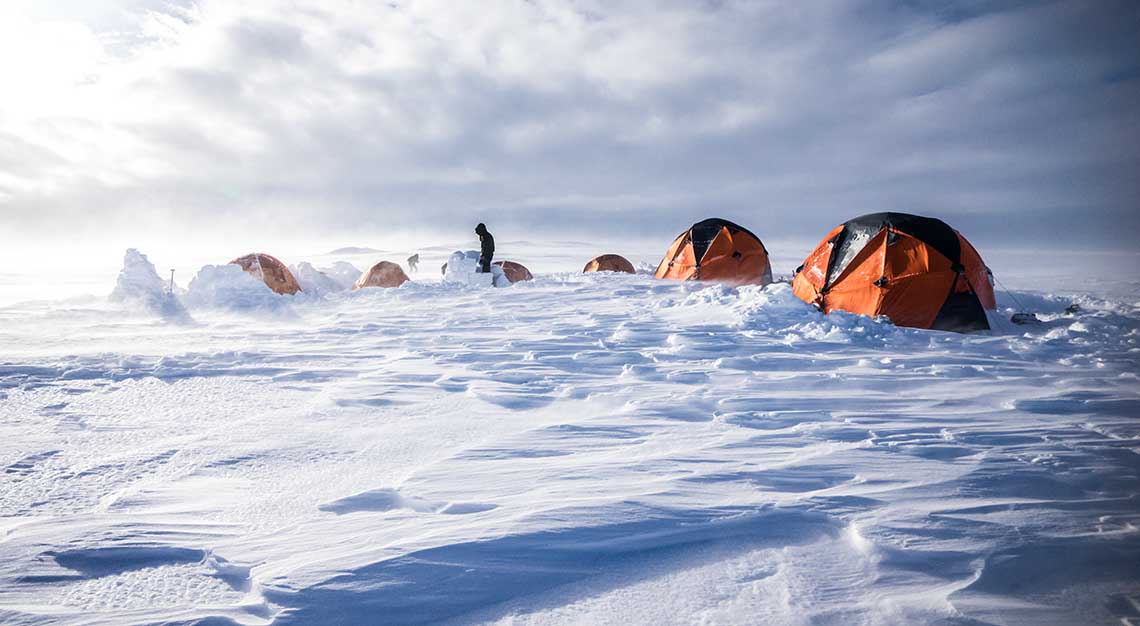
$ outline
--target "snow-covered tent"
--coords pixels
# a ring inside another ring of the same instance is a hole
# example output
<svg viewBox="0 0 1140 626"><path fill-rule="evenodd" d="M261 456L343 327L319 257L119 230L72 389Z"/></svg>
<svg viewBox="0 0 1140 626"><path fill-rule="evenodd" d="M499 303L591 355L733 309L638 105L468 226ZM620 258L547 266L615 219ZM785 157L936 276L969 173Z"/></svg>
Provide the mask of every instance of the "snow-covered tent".
<svg viewBox="0 0 1140 626"><path fill-rule="evenodd" d="M301 287L286 265L271 255L263 253L252 253L233 260L229 263L238 265L246 272L261 280L268 287L277 294L290 295L302 291Z"/></svg>
<svg viewBox="0 0 1140 626"><path fill-rule="evenodd" d="M380 261L362 274L353 286L353 290L369 287L377 287L386 288L397 287L410 280L400 265L387 261Z"/></svg>
<svg viewBox="0 0 1140 626"><path fill-rule="evenodd" d="M637 273L632 263L622 256L615 254L603 254L596 257L587 263L583 269L583 273L602 272Z"/></svg>
<svg viewBox="0 0 1140 626"><path fill-rule="evenodd" d="M512 284L518 282L533 280L533 276L529 269L519 263L512 261L497 261L492 264L501 268L503 273Z"/></svg>

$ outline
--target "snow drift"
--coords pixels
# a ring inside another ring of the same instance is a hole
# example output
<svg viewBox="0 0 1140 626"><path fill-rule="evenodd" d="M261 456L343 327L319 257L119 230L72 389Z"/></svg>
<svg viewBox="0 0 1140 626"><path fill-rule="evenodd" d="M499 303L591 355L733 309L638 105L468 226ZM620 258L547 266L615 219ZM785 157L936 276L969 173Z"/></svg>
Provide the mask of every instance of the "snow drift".
<svg viewBox="0 0 1140 626"><path fill-rule="evenodd" d="M362 271L350 263L343 261L338 261L327 267L320 269L324 274L333 279L345 290L349 290L362 273Z"/></svg>
<svg viewBox="0 0 1140 626"><path fill-rule="evenodd" d="M239 310L278 310L285 306L285 299L289 297L276 294L261 280L244 270L241 266L234 264L208 265L201 268L197 275L191 280L186 297L186 304L192 308L205 308Z"/></svg>
<svg viewBox="0 0 1140 626"><path fill-rule="evenodd" d="M300 285L303 293L319 296L345 291L351 286L351 281L347 287L339 277L330 270L319 270L308 262L301 262L289 268ZM344 264L352 267L349 263ZM355 272L357 276L360 272Z"/></svg>
<svg viewBox="0 0 1140 626"><path fill-rule="evenodd" d="M1042 324L1002 335L967 335L911 329L848 313L819 314L782 284L740 288L621 275L579 274L576 260L565 274L539 274L526 289L471 289L425 282L348 297L313 299L276 295L235 266L205 267L189 287L197 325L174 326L111 311L40 303L0 309L0 622L26 624L722 624L1120 624L1138 620L1140 529L1140 308L1134 287L1125 297L1015 293L1038 311ZM259 311L269 303L288 303L296 317L268 326ZM153 271L123 283L153 293Z"/></svg>
<svg viewBox="0 0 1140 626"><path fill-rule="evenodd" d="M190 320L189 315L176 296L172 285L165 283L159 276L154 266L145 255L133 248L126 250L123 267L118 276L115 287L110 297L113 302L126 303L137 306L150 313L171 320L186 322Z"/></svg>

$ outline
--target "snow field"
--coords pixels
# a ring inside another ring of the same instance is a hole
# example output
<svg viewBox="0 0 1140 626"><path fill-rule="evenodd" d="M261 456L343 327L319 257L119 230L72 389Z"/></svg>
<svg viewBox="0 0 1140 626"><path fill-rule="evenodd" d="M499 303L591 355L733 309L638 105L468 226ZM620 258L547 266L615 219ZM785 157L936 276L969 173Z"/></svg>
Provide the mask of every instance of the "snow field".
<svg viewBox="0 0 1140 626"><path fill-rule="evenodd" d="M1080 295L1077 315L1062 314L1072 299L1018 292L1040 312L1043 325L970 336L897 328L881 321L846 314L820 315L793 297L787 285L739 289L628 276L549 273L502 290L423 281L392 288L282 298L219 267L184 295L191 321L168 317L144 300L26 303L0 311L0 622L21 624L228 624L1051 624L1140 622L1140 423L1140 308L1137 303Z"/></svg>

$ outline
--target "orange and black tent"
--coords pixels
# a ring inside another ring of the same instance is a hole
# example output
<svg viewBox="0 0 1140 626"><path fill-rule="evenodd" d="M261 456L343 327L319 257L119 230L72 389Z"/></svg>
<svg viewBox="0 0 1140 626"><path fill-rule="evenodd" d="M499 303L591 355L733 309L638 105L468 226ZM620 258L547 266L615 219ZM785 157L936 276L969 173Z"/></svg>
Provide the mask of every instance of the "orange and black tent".
<svg viewBox="0 0 1140 626"><path fill-rule="evenodd" d="M940 220L902 213L875 213L853 219L831 231L797 270L793 282L794 293L803 300L814 304L825 313L840 310L867 315L883 315L899 326L966 332L989 329L985 311L996 308L990 272L973 246L958 232Z"/></svg>
<svg viewBox="0 0 1140 626"><path fill-rule="evenodd" d="M711 218L697 223L677 237L656 270L655 277L661 279L696 280L721 282L738 285L748 284L765 285L773 282L768 253L758 237L743 227L723 219Z"/></svg>

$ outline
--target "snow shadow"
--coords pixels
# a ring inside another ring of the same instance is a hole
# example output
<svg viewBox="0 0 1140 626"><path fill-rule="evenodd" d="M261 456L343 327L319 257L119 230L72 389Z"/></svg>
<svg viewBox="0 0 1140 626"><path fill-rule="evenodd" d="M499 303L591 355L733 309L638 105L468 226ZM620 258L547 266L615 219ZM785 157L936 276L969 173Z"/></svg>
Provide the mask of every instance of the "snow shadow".
<svg viewBox="0 0 1140 626"><path fill-rule="evenodd" d="M340 515L359 512L385 512L394 510L405 509L423 513L438 513L455 515L476 513L496 509L497 505L488 503L468 502L456 503L426 500L402 495L396 489L383 488L360 493L318 506L319 510L330 512Z"/></svg>
<svg viewBox="0 0 1140 626"><path fill-rule="evenodd" d="M725 508L702 510L645 510L636 516L638 521L554 529L426 549L369 565L299 591L266 590L266 599L287 608L277 619L276 624L365 623L385 626L431 624L513 599L531 595L601 574L621 564L642 563L646 572L655 572L654 562L721 542L731 542L735 548L744 549L764 545L801 545L839 532L838 526L823 515L797 510L754 510ZM599 515L597 519L613 518L609 515Z"/></svg>

